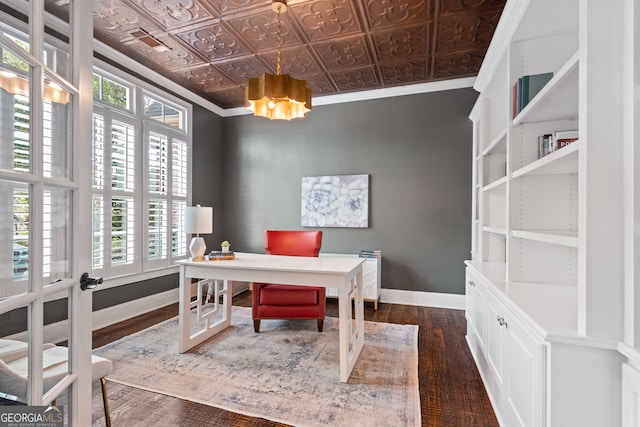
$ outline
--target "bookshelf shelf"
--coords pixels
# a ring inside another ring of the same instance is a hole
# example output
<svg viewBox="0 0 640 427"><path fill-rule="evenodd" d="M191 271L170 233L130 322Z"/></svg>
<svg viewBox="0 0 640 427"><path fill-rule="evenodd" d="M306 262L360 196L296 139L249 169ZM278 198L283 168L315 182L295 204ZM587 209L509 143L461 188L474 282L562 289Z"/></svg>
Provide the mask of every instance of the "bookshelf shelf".
<svg viewBox="0 0 640 427"><path fill-rule="evenodd" d="M494 140L490 142L487 148L483 151L482 155L485 156L498 153L505 154L506 152L506 140L507 134L506 130L500 134Z"/></svg>
<svg viewBox="0 0 640 427"><path fill-rule="evenodd" d="M521 238L540 242L577 248L579 243L578 238L578 231L536 231L514 230L512 232L513 237Z"/></svg>
<svg viewBox="0 0 640 427"><path fill-rule="evenodd" d="M529 175L547 175L570 174L578 174L578 152L581 145L579 140L565 147L531 163L513 172L513 178Z"/></svg>
<svg viewBox="0 0 640 427"><path fill-rule="evenodd" d="M483 226L483 231L490 233L497 234L504 236L508 235L506 229L498 227L487 226Z"/></svg>
<svg viewBox="0 0 640 427"><path fill-rule="evenodd" d="M486 192L498 189L506 185L507 179L506 175L503 177L498 179L483 187L482 191Z"/></svg>

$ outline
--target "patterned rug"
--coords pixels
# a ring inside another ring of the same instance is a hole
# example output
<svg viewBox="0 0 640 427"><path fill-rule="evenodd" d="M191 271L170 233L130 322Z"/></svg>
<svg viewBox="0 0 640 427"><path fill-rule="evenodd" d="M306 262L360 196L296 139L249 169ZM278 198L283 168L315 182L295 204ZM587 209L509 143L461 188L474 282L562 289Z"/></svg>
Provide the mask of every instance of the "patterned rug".
<svg viewBox="0 0 640 427"><path fill-rule="evenodd" d="M417 326L365 322L365 345L347 384L339 382L338 321L332 317L325 320L324 332L317 333L315 321L263 321L260 334L254 334L250 308L233 307L232 326L184 354L179 354L177 348L177 317L94 350L94 354L110 359L114 362L114 371L106 378L114 382L212 406L247 415L298 426L419 426L421 422L418 383Z"/></svg>

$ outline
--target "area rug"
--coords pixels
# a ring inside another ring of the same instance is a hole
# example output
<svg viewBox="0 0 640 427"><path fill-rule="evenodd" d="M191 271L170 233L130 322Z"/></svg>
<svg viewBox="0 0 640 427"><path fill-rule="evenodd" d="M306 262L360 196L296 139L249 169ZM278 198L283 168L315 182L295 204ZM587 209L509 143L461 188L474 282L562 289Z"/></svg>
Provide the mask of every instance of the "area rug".
<svg viewBox="0 0 640 427"><path fill-rule="evenodd" d="M254 333L250 308L233 307L232 326L184 354L178 354L178 330L177 317L94 350L94 354L114 361L114 371L106 378L114 382L204 404L247 415L298 426L419 426L421 422L418 380L417 326L365 322L365 344L347 384L339 381L338 319L330 318L325 319L324 332L318 333L314 321L263 321L260 334Z"/></svg>

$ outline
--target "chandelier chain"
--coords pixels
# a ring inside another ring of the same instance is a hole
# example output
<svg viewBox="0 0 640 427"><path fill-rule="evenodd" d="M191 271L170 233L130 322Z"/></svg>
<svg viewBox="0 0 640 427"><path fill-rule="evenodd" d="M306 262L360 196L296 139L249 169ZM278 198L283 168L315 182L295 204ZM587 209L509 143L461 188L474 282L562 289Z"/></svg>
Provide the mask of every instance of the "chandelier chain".
<svg viewBox="0 0 640 427"><path fill-rule="evenodd" d="M277 25L276 29L277 37L277 65L276 74L279 75L281 74L281 68L280 64L281 60L281 28L280 17L281 7L279 6L277 10Z"/></svg>

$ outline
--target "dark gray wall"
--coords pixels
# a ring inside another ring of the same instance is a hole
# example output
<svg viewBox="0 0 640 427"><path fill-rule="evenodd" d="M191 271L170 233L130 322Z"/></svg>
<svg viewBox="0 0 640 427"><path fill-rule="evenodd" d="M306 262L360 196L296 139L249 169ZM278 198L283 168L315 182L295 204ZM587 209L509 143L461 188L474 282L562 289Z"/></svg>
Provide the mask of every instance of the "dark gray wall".
<svg viewBox="0 0 640 427"><path fill-rule="evenodd" d="M221 243L221 240L215 241L222 228L224 207L223 199L224 183L223 133L224 119L194 104L193 116L192 181L192 205L198 204L213 207L214 213L214 234L203 235L209 251Z"/></svg>
<svg viewBox="0 0 640 427"><path fill-rule="evenodd" d="M224 201L217 211L222 211L222 233L215 233L215 244L228 239L236 251L263 252L262 239L264 229L301 229L300 214L301 177L319 175L370 174L370 227L365 229L324 228L323 252L356 253L362 248L380 248L383 254L382 288L462 294L464 290L464 267L462 261L468 257L470 246L472 129L468 115L478 95L470 88L447 91L317 107L303 120L280 122L249 116L224 118Z"/></svg>

